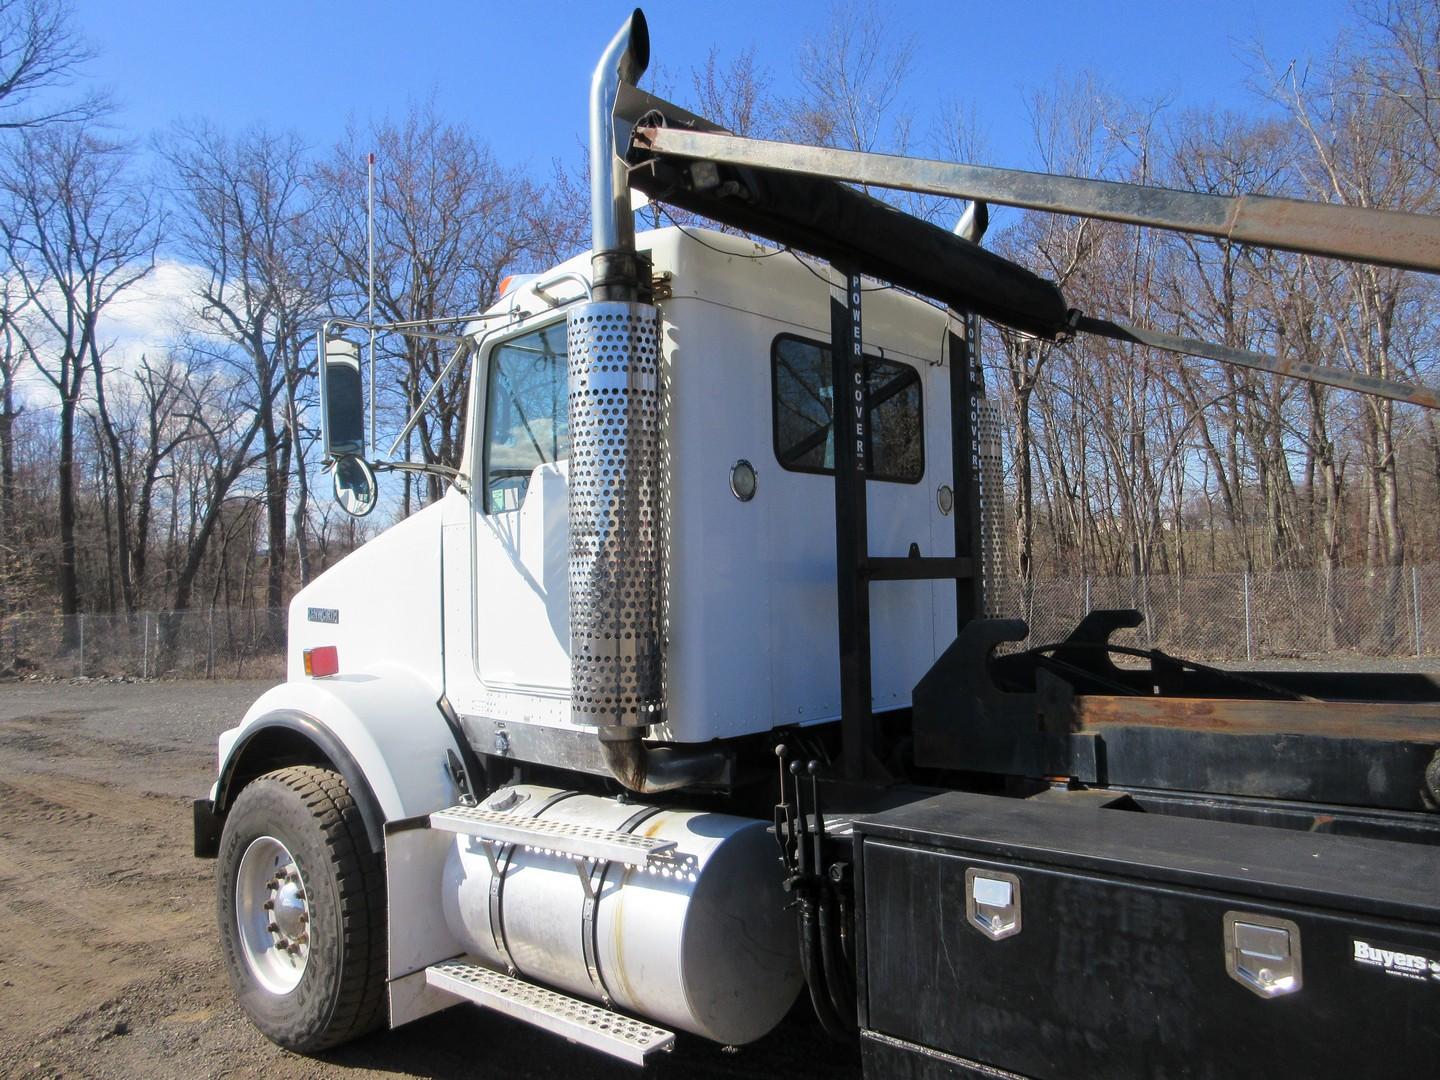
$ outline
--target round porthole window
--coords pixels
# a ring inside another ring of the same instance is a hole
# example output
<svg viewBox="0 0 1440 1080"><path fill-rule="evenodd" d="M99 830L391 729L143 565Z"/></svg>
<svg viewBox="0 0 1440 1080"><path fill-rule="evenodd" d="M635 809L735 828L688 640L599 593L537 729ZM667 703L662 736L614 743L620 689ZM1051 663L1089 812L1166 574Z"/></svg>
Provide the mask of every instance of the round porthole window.
<svg viewBox="0 0 1440 1080"><path fill-rule="evenodd" d="M741 502L747 502L753 499L756 493L758 484L756 471L748 460L741 459L733 465L730 476L730 488L734 496Z"/></svg>

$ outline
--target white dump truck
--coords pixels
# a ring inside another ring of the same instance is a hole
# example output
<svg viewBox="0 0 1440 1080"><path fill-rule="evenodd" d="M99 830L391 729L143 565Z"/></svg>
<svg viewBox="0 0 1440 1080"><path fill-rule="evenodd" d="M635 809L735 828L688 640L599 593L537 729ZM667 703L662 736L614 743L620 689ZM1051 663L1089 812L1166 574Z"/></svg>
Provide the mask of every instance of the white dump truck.
<svg viewBox="0 0 1440 1080"><path fill-rule="evenodd" d="M453 322L378 328L446 339L470 374L465 443L444 497L378 536L299 592L290 608L288 675L220 739L217 781L195 805L196 855L217 857L218 927L234 992L261 1032L305 1052L470 1001L639 1065L682 1032L720 1044L746 1044L772 1031L804 992L825 1031L855 1044L869 1076L1429 1075L1440 1049L1440 687L1424 676L1230 672L1109 641L1137 612L1082 612L1065 641L1025 644L1026 625L997 610L1000 438L978 363L979 317L1045 339L1092 332L1274 371L1276 358L1172 337L1072 310L1054 285L982 248L985 199L1436 271L1440 234L1434 219L1268 199L1232 199L739 139L634 87L648 61L648 29L637 11L604 52L591 88L592 253L512 284L488 312ZM318 334L326 451L342 506L368 513L386 464L365 439L366 380L353 321L331 319ZM953 233L906 216L849 181L976 199ZM633 231L632 189L733 228ZM1328 368L1283 372L1433 407L1431 391Z"/></svg>

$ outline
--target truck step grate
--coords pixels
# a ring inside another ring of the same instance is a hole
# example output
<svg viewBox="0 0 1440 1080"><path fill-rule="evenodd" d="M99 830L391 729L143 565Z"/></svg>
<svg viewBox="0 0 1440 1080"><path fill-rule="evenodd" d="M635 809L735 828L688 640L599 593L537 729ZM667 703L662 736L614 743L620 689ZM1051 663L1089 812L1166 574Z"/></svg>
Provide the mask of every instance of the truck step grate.
<svg viewBox="0 0 1440 1080"><path fill-rule="evenodd" d="M501 973L463 959L440 962L425 969L428 985L636 1065L644 1065L649 1054L673 1049L675 1035L670 1031Z"/></svg>
<svg viewBox="0 0 1440 1080"><path fill-rule="evenodd" d="M520 817L510 813L465 806L456 806L430 815L430 827L437 829L468 835L484 840L522 845L542 851L579 858L616 862L637 867L674 864L676 842L632 835L568 822Z"/></svg>

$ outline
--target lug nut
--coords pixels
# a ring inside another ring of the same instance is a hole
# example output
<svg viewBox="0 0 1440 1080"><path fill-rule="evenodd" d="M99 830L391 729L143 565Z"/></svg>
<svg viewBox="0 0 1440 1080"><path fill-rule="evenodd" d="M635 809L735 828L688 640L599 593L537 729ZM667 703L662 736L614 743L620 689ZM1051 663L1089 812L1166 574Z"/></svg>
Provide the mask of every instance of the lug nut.
<svg viewBox="0 0 1440 1080"><path fill-rule="evenodd" d="M267 930L272 933L278 933L280 928L277 923L272 921L267 924Z"/></svg>

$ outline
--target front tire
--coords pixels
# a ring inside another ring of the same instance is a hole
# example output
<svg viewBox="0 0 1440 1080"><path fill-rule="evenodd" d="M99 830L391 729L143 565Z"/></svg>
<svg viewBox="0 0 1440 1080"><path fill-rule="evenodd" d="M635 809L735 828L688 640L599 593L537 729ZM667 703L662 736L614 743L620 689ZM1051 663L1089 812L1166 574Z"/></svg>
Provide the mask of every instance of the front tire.
<svg viewBox="0 0 1440 1080"><path fill-rule="evenodd" d="M385 1023L386 930L383 858L370 850L362 818L343 778L331 770L309 765L285 768L261 776L242 789L227 815L218 853L217 909L223 957L236 998L259 1030L277 1044L298 1052L317 1052L369 1032Z"/></svg>

